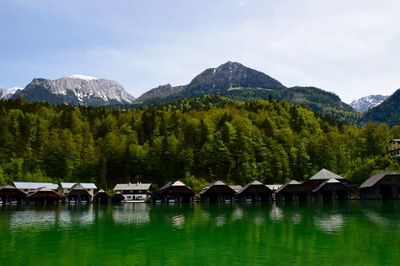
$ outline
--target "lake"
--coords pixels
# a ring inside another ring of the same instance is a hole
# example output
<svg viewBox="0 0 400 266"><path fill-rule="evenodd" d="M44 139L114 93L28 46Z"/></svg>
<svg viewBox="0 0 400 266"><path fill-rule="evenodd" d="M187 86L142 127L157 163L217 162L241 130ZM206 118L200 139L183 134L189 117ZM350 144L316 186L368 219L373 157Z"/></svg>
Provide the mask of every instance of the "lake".
<svg viewBox="0 0 400 266"><path fill-rule="evenodd" d="M400 204L396 202L356 202L333 203L286 204L282 203L256 204L218 204L168 205L135 204L100 206L58 206L46 207L24 206L8 206L0 208L0 265L195 265L368 265L400 265Z"/></svg>

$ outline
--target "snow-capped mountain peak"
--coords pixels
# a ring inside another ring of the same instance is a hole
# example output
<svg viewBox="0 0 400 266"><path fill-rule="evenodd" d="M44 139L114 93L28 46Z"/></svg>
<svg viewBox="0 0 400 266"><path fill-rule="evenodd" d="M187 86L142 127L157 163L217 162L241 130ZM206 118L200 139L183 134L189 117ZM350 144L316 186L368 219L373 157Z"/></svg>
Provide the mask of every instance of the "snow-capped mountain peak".
<svg viewBox="0 0 400 266"><path fill-rule="evenodd" d="M12 97L18 90L22 90L24 88L16 87L12 87L14 88L6 89L0 88L0 99L8 99Z"/></svg>
<svg viewBox="0 0 400 266"><path fill-rule="evenodd" d="M375 107L379 105L386 100L389 96L377 95L371 95L369 96L363 97L359 99L352 101L350 105L351 106L357 111L362 113L367 111L370 109Z"/></svg>
<svg viewBox="0 0 400 266"><path fill-rule="evenodd" d="M18 91L14 94L13 98L22 98L30 102L41 101L56 104L82 105L89 106L98 106L124 104L130 104L136 99L124 90L121 84L116 81L103 79L98 79L93 77L78 75L74 75L54 80L39 78L35 79L22 90Z"/></svg>

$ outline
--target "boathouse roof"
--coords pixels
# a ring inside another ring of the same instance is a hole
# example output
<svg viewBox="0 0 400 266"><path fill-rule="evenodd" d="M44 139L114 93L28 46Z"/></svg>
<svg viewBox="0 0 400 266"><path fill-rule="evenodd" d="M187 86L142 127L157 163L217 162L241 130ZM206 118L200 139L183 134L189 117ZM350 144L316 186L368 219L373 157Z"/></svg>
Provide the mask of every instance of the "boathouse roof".
<svg viewBox="0 0 400 266"><path fill-rule="evenodd" d="M344 178L326 169L323 169L309 179L310 180L328 180L333 178L339 180Z"/></svg>
<svg viewBox="0 0 400 266"><path fill-rule="evenodd" d="M25 197L27 195L24 192L18 189L14 186L10 185L0 186L0 196L5 195L9 195L21 197Z"/></svg>
<svg viewBox="0 0 400 266"><path fill-rule="evenodd" d="M29 195L28 198L40 198L49 197L56 198L60 198L60 195L55 192L54 190L44 187L42 188L41 188Z"/></svg>
<svg viewBox="0 0 400 266"><path fill-rule="evenodd" d="M240 185L232 185L228 186L230 187L237 193L243 189L244 188Z"/></svg>
<svg viewBox="0 0 400 266"><path fill-rule="evenodd" d="M134 183L120 184L116 184L116 185L113 190L149 190L151 186L151 183L143 183L137 182L139 183Z"/></svg>
<svg viewBox="0 0 400 266"><path fill-rule="evenodd" d="M400 174L395 172L389 171L386 171L375 174L362 183L359 188L361 189L364 188L368 188L373 186L381 180L386 176L391 175L399 175L400 177Z"/></svg>
<svg viewBox="0 0 400 266"><path fill-rule="evenodd" d="M187 193L194 194L193 190L188 186L182 182L178 180L176 181L171 181L166 183L157 193L157 194L161 194L166 192L168 193L172 191L178 192L176 191L178 191L181 193Z"/></svg>
<svg viewBox="0 0 400 266"><path fill-rule="evenodd" d="M13 182L13 184L16 188L21 190L28 189L32 190L41 188L45 187L52 190L57 190L58 186L57 184L52 183L34 182Z"/></svg>
<svg viewBox="0 0 400 266"><path fill-rule="evenodd" d="M254 180L245 185L241 190L236 193L241 194L244 192L248 190L253 190L257 188L258 188L258 192L261 188L261 191L266 192L267 192L271 193L272 191L269 187L264 185L264 184L257 180Z"/></svg>
<svg viewBox="0 0 400 266"><path fill-rule="evenodd" d="M107 196L105 197L109 198L109 196L107 192L106 192L102 189L100 189L94 196L94 198L100 197L103 196Z"/></svg>
<svg viewBox="0 0 400 266"><path fill-rule="evenodd" d="M293 186L297 186L302 184L299 181L295 180L290 180L290 181L281 186L276 192L277 193L281 192L283 190L288 187Z"/></svg>
<svg viewBox="0 0 400 266"><path fill-rule="evenodd" d="M344 184L336 179L332 178L328 180L327 180L322 183L316 188L312 191L315 192L317 192L318 191L325 186L329 184L340 184L346 187L348 186Z"/></svg>
<svg viewBox="0 0 400 266"><path fill-rule="evenodd" d="M230 186L221 181L217 180L219 181L216 181L207 187L203 189L200 193L200 195L201 195L208 192L209 191L214 187L224 187L228 188L229 191L230 189L233 194L236 194L237 191L236 191Z"/></svg>
<svg viewBox="0 0 400 266"><path fill-rule="evenodd" d="M74 182L76 183L68 182L62 182L61 181L60 186L65 189L70 189L75 185L78 183ZM93 183L79 183L86 189L97 189L97 186Z"/></svg>

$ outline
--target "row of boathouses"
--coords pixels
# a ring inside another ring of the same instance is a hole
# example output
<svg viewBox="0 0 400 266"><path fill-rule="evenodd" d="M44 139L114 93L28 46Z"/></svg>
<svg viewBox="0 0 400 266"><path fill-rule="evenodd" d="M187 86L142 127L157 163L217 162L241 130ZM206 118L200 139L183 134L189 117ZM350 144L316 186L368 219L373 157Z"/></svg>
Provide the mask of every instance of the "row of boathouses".
<svg viewBox="0 0 400 266"><path fill-rule="evenodd" d="M280 201L319 201L348 200L352 198L389 200L400 199L400 174L387 171L373 175L358 187L352 185L344 178L326 169L323 169L303 183L293 180L281 185L266 185L256 180L252 181L244 186L236 185L228 185L221 181L216 181L200 191L198 195L188 186L179 180L168 182L156 192L152 192L152 185L148 183L140 183L116 184L111 195L102 189L98 190L94 183L62 183L58 184L31 182L14 182L10 185L0 187L0 203L4 204L25 202L41 204L49 204L62 202L70 204L94 202L93 203L147 202L164 203L178 203L198 201L205 202L230 202L239 201L243 202Z"/></svg>

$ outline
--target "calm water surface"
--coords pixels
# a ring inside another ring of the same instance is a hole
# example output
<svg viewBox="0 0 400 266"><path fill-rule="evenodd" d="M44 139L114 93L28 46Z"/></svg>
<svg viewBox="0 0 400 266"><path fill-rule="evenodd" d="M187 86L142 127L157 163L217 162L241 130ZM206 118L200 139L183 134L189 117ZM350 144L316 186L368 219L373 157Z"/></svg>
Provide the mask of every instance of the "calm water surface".
<svg viewBox="0 0 400 266"><path fill-rule="evenodd" d="M343 203L295 205L291 204L275 204L243 205L239 204L207 205L198 204L173 206L138 204L134 205L70 207L66 206L48 207L4 207L0 209L0 265L194 265L369 265L400 265L400 204L391 202Z"/></svg>

